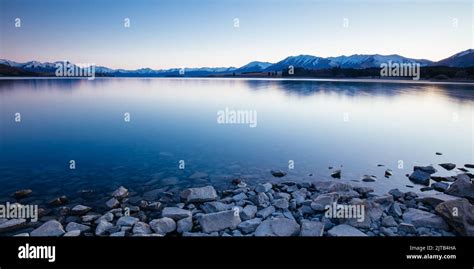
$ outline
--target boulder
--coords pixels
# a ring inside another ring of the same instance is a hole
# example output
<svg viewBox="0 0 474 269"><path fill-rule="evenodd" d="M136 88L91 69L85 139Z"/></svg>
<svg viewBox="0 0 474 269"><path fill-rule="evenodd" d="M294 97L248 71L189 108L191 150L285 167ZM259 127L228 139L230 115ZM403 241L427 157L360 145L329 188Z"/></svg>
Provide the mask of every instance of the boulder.
<svg viewBox="0 0 474 269"><path fill-rule="evenodd" d="M417 184L425 185L429 185L430 179L430 174L421 170L415 170L409 177L409 179L413 182Z"/></svg>
<svg viewBox="0 0 474 269"><path fill-rule="evenodd" d="M275 207L271 206L269 206L257 212L256 215L258 217L264 219L266 218L275 212Z"/></svg>
<svg viewBox="0 0 474 269"><path fill-rule="evenodd" d="M188 217L181 219L177 221L177 232L180 233L190 232L192 230L193 226L193 224L192 217Z"/></svg>
<svg viewBox="0 0 474 269"><path fill-rule="evenodd" d="M449 186L449 184L444 182L437 182L432 184L431 183L431 187L433 187L433 189L438 191L443 192L447 190Z"/></svg>
<svg viewBox="0 0 474 269"><path fill-rule="evenodd" d="M436 212L441 215L450 226L459 233L464 236L474 236L474 205L470 204L467 199L462 198L460 199L452 200L440 203L436 207Z"/></svg>
<svg viewBox="0 0 474 269"><path fill-rule="evenodd" d="M457 180L449 186L449 188L444 192L447 194L455 196L462 197L470 199L474 199L474 185L470 182L470 178L466 175L462 174L457 176Z"/></svg>
<svg viewBox="0 0 474 269"><path fill-rule="evenodd" d="M259 193L264 192L268 192L271 188L272 190L272 184L270 183L263 183L265 184L260 184L255 187L255 192Z"/></svg>
<svg viewBox="0 0 474 269"><path fill-rule="evenodd" d="M417 228L424 227L428 228L432 228L444 230L448 230L448 226L445 221L441 217L436 215L432 213L413 208L409 208L403 215L403 222L413 224Z"/></svg>
<svg viewBox="0 0 474 269"><path fill-rule="evenodd" d="M324 225L322 222L316 221L302 220L301 223L301 227L300 236L314 236L318 237L323 235L324 231Z"/></svg>
<svg viewBox="0 0 474 269"><path fill-rule="evenodd" d="M113 224L105 220L100 220L98 224L95 231L95 235L100 236L104 235L113 229Z"/></svg>
<svg viewBox="0 0 474 269"><path fill-rule="evenodd" d="M38 236L45 237L43 236L51 237L55 237L63 235L65 232L61 223L56 220L50 220L34 230L30 233L30 236Z"/></svg>
<svg viewBox="0 0 474 269"><path fill-rule="evenodd" d="M432 166L415 166L414 169L414 171L420 171L430 174L430 175L435 173L438 171Z"/></svg>
<svg viewBox="0 0 474 269"><path fill-rule="evenodd" d="M139 221L139 219L131 216L123 216L118 219L116 224L121 227L122 226L132 226Z"/></svg>
<svg viewBox="0 0 474 269"><path fill-rule="evenodd" d="M82 215L90 211L91 209L90 207L82 205L77 205L72 208L71 213L75 215Z"/></svg>
<svg viewBox="0 0 474 269"><path fill-rule="evenodd" d="M230 210L226 211L223 211L215 213L204 214L199 217L198 220L204 233L209 233L219 231L229 228L231 229L235 229L241 221L239 214L236 214L234 210Z"/></svg>
<svg viewBox="0 0 474 269"><path fill-rule="evenodd" d="M192 215L191 211L183 209L176 207L167 207L163 209L162 213L162 217L165 217L170 218L176 221L180 220L181 219L191 217Z"/></svg>
<svg viewBox="0 0 474 269"><path fill-rule="evenodd" d="M344 224L340 224L332 228L328 231L328 235L331 236L340 236L359 237L363 237L367 236L366 234L355 228L349 225Z"/></svg>
<svg viewBox="0 0 474 269"><path fill-rule="evenodd" d="M247 220L242 222L237 226L239 230L243 232L244 234L248 234L254 232L257 228L262 222L263 221L259 218L255 218L253 219Z"/></svg>
<svg viewBox="0 0 474 269"><path fill-rule="evenodd" d="M270 172L274 177L278 177L279 178L284 177L287 173L283 171L279 170L271 170Z"/></svg>
<svg viewBox="0 0 474 269"><path fill-rule="evenodd" d="M14 230L24 227L26 224L26 219L1 219L0 222L0 233Z"/></svg>
<svg viewBox="0 0 474 269"><path fill-rule="evenodd" d="M241 220L245 221L248 220L253 219L255 215L257 212L257 207L253 205L246 205L240 212L240 216Z"/></svg>
<svg viewBox="0 0 474 269"><path fill-rule="evenodd" d="M119 200L120 200L128 196L129 193L127 189L122 186L119 187L119 188L115 190L112 194L112 196Z"/></svg>
<svg viewBox="0 0 474 269"><path fill-rule="evenodd" d="M446 202L446 201L458 199L458 197L442 193L418 193L418 197L416 199L417 202L421 202L425 204L427 204L433 207L433 208L437 206L439 203Z"/></svg>
<svg viewBox="0 0 474 269"><path fill-rule="evenodd" d="M151 234L152 232L149 225L147 223L141 222L136 222L133 227L132 231L134 235L137 234L137 235L140 234L140 235Z"/></svg>
<svg viewBox="0 0 474 269"><path fill-rule="evenodd" d="M79 230L81 232L85 232L90 230L91 229L90 226L82 224L80 224L75 222L71 222L66 225L66 231L69 232L76 230Z"/></svg>
<svg viewBox="0 0 474 269"><path fill-rule="evenodd" d="M327 206L331 206L334 202L336 202L339 196L337 193L328 193L326 194L322 194L317 196L311 203L311 208L316 211L320 212L324 212L327 208Z"/></svg>
<svg viewBox="0 0 474 269"><path fill-rule="evenodd" d="M167 217L163 217L163 218L152 220L149 224L150 226L156 233L164 235L168 233L173 232L176 228L176 222L172 219Z"/></svg>
<svg viewBox="0 0 474 269"><path fill-rule="evenodd" d="M187 200L185 201L189 203L202 202L206 202L216 200L217 196L217 194L213 186L204 186L206 187L196 188L190 188L183 191L182 191L180 195L182 199Z"/></svg>
<svg viewBox="0 0 474 269"><path fill-rule="evenodd" d="M255 231L255 236L297 236L300 232L300 225L296 221L285 218L276 218L274 219L269 219L264 221L259 225Z"/></svg>

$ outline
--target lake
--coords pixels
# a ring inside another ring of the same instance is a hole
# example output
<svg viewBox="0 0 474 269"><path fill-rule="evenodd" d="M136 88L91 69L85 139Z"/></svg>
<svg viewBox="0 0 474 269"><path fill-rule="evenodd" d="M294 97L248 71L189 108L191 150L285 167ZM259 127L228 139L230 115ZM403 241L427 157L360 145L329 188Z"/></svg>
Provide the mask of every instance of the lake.
<svg viewBox="0 0 474 269"><path fill-rule="evenodd" d="M460 170L447 171L436 164L450 161L459 167L474 162L474 85L457 85L332 81L229 79L98 79L92 80L31 79L27 80L0 80L0 151L0 199L9 199L15 190L29 188L46 196L73 195L83 189L110 191L121 185L136 191L162 187L172 190L188 186L202 186L209 184L225 187L234 178L243 178L248 182L275 180L269 170L281 169L289 173L279 180L309 181L319 179L347 181L359 181L365 175L376 175L377 181L359 183L374 188L379 194L395 188L405 191L420 189L405 176L412 171L414 165L434 165L439 172L434 175L456 175ZM218 113L227 110L256 112L256 126L252 128L247 124L218 124ZM342 179L333 179L330 175L334 169L342 169ZM385 169L393 170L393 176L384 178ZM196 176L196 172L205 173L209 176ZM69 169L72 159L76 169ZM289 170L289 163L295 165Z"/></svg>

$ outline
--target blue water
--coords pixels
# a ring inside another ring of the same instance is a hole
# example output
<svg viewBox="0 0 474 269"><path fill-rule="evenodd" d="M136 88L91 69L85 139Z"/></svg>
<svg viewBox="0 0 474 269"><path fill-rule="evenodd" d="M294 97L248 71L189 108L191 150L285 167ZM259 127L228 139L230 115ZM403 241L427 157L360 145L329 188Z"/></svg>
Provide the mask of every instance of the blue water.
<svg viewBox="0 0 474 269"><path fill-rule="evenodd" d="M359 180L366 174L377 175L378 181L370 183L361 183L375 188L379 193L396 187L406 191L411 189L405 185L413 185L404 175L412 171L413 166L452 162L460 166L466 163L474 163L474 86L458 85L313 81L277 81L234 79L119 79L72 80L40 79L36 80L0 80L0 186L0 198L10 197L13 191L23 188L32 188L34 192L46 195L73 194L82 189L89 189L109 191L120 185L138 191L166 186L172 189L209 184L227 186L232 178L243 177L248 182L273 180L270 169L281 169L290 171L285 180L309 181L317 179L338 180L331 178L329 166L342 170L342 181ZM217 111L226 109L257 111L257 126L217 124ZM210 175L203 179L189 179L190 175L199 171ZM440 175L456 175L457 169L448 172L436 165ZM392 169L395 175L387 179L383 175L386 168ZM69 169L69 160L76 160L76 170ZM179 160L185 160L185 170L178 169ZM288 160L294 160L294 169L288 170ZM21 113L21 122L15 122L15 113ZM130 122L124 122L124 115L130 112ZM403 168L398 168L399 160L403 160ZM440 157L434 152L443 152Z"/></svg>

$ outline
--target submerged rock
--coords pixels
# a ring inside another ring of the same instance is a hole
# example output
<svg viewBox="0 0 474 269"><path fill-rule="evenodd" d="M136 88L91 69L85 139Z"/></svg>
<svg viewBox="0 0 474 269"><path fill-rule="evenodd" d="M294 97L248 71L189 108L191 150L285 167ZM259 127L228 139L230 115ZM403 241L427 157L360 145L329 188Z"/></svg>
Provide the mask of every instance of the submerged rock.
<svg viewBox="0 0 474 269"><path fill-rule="evenodd" d="M128 196L129 193L127 189L122 186L119 187L119 188L115 190L112 194L112 196L119 200L120 200Z"/></svg>
<svg viewBox="0 0 474 269"><path fill-rule="evenodd" d="M364 175L363 179L361 180L364 182L372 182L376 181L376 177L374 176L368 175Z"/></svg>
<svg viewBox="0 0 474 269"><path fill-rule="evenodd" d="M387 178L393 175L393 173L391 169L387 169L385 172L385 177L387 177Z"/></svg>
<svg viewBox="0 0 474 269"><path fill-rule="evenodd" d="M24 198L28 196L32 193L32 190L30 189L21 189L23 190L19 190L14 193L13 196L18 199Z"/></svg>
<svg viewBox="0 0 474 269"><path fill-rule="evenodd" d="M286 174L287 176L287 173L283 171L279 170L271 170L270 173L275 177L276 177L280 178L285 176Z"/></svg>
<svg viewBox="0 0 474 269"><path fill-rule="evenodd" d="M48 202L50 205L55 206L63 205L67 203L68 201L67 197L63 195L64 196L61 196L57 198L55 198Z"/></svg>

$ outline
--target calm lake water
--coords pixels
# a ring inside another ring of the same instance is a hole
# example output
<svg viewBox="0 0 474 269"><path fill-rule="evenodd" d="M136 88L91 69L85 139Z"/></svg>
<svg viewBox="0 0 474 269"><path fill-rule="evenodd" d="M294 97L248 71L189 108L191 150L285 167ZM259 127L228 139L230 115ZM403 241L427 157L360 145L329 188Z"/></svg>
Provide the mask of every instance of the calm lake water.
<svg viewBox="0 0 474 269"><path fill-rule="evenodd" d="M0 198L10 197L13 191L23 188L32 188L34 192L52 195L75 193L80 189L111 190L121 185L134 190L145 190L146 186L175 188L211 184L226 186L234 177L244 177L247 182L272 180L271 169L281 169L290 171L284 180L359 180L366 174L378 176L377 182L363 183L381 193L396 187L407 192L412 184L405 175L411 172L414 165L436 165L439 175L455 175L459 170L446 171L436 164L446 162L453 162L459 166L474 162L474 86L425 84L312 81L276 81L233 79L118 79L74 80L40 79L36 80L0 80L0 186ZM254 129L247 125L217 124L217 112L227 108L233 110L249 110L257 112L257 125ZM331 179L329 166L342 170L342 179ZM195 172L206 172L210 177L202 179L188 179ZM384 170L391 168L394 174L391 178L384 178ZM76 170L69 170L70 159L76 161ZM179 160L185 160L185 170L178 170ZM294 170L287 170L289 159L294 161ZM15 122L15 113L21 113L21 122ZM124 121L124 113L130 113L130 122ZM404 167L397 167L401 159ZM440 157L434 152L443 152Z"/></svg>

